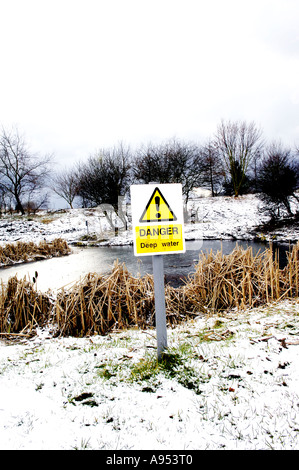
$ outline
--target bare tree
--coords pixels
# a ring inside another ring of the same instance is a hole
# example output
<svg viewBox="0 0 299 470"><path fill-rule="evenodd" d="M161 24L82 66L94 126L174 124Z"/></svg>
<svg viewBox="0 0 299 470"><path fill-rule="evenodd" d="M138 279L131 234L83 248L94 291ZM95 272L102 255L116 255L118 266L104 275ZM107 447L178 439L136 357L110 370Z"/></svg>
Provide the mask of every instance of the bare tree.
<svg viewBox="0 0 299 470"><path fill-rule="evenodd" d="M267 148L258 172L258 185L260 192L260 196L264 203L263 211L271 215L272 219L279 218L282 210L286 211L289 216L292 216L291 199L299 200L296 191L299 187L298 172L298 163L290 148L285 147L279 142L272 142Z"/></svg>
<svg viewBox="0 0 299 470"><path fill-rule="evenodd" d="M78 196L79 190L79 178L77 170L73 168L65 169L59 173L56 173L51 179L51 188L54 192L68 203L71 209L73 209L73 205L75 197Z"/></svg>
<svg viewBox="0 0 299 470"><path fill-rule="evenodd" d="M17 128L14 128L9 132L2 127L2 134L0 137L0 177L1 186L6 193L10 193L13 197L15 201L15 207L23 216L25 212L23 200L27 195L27 201L29 194L32 201L32 195L38 193L44 185L46 177L49 175L49 164L52 160L52 156L41 157L30 152L24 138L19 132Z"/></svg>
<svg viewBox="0 0 299 470"><path fill-rule="evenodd" d="M217 195L221 191L224 180L224 176L225 172L223 166L219 153L217 146L210 140L204 145L201 150L202 160L202 165L201 178L202 184L210 189L213 196Z"/></svg>
<svg viewBox="0 0 299 470"><path fill-rule="evenodd" d="M224 166L228 175L230 176L235 196L238 196L244 182L249 165L255 155L259 154L263 144L261 139L262 137L262 131L258 129L254 122L247 124L245 121L241 122L221 121L221 123L218 127L215 139L215 144L223 160Z"/></svg>
<svg viewBox="0 0 299 470"><path fill-rule="evenodd" d="M193 143L178 141L180 140L172 139L168 141L157 145L149 144L140 148L137 152L134 163L133 174L136 179L146 184L154 181L160 183L181 183L187 203L190 191L198 185L202 160L199 147Z"/></svg>
<svg viewBox="0 0 299 470"><path fill-rule="evenodd" d="M28 214L32 213L34 214L40 210L42 209L46 209L48 207L49 199L49 194L47 193L39 192L38 197L36 194L33 200L31 198L31 194L28 195L28 199L27 202L23 203L23 207L27 212Z"/></svg>
<svg viewBox="0 0 299 470"><path fill-rule="evenodd" d="M104 211L105 216L113 228L113 222L109 214L109 206L120 217L124 224L126 224L125 215L118 212L122 210L119 206L119 197L125 196L129 188L131 175L131 149L121 144L111 149L104 149L100 150L90 157L86 163L82 163L78 165L78 170L79 188L78 192L85 205L90 203L93 207L101 205Z"/></svg>

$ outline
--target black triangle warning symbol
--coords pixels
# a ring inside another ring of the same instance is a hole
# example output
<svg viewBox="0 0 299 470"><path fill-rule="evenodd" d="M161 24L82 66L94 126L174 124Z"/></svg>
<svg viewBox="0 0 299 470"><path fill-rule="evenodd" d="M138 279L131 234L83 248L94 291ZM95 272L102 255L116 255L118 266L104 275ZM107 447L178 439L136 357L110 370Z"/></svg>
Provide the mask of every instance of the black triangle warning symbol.
<svg viewBox="0 0 299 470"><path fill-rule="evenodd" d="M177 218L164 197L158 187L156 187L145 208L138 222L155 222L176 221Z"/></svg>

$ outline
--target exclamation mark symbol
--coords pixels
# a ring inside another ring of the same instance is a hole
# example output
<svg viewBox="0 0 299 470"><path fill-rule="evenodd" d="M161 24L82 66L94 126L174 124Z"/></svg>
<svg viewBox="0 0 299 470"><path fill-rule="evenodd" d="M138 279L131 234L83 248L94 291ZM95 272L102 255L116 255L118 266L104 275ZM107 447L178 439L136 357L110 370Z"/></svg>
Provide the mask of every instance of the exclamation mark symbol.
<svg viewBox="0 0 299 470"><path fill-rule="evenodd" d="M159 212L160 210L160 198L161 197L157 196L155 197L156 211L157 209L156 218L159 219L161 218L161 213Z"/></svg>

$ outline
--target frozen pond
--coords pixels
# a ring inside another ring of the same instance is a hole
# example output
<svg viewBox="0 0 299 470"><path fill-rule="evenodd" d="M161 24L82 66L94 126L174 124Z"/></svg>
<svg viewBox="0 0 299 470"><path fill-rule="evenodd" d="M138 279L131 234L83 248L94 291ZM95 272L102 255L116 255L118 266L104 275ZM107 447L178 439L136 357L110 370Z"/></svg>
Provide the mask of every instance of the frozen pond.
<svg viewBox="0 0 299 470"><path fill-rule="evenodd" d="M5 284L10 277L16 275L20 278L25 277L32 280L36 270L38 274L37 286L38 290L46 291L49 289L57 289L72 283L78 281L90 272L94 272L102 274L110 272L114 262L118 259L120 263L125 263L129 271L134 275L139 274L152 273L152 256L136 258L134 255L132 246L102 246L104 247L72 248L72 254L68 256L64 257L17 265L5 268L0 268L0 278ZM182 276L186 276L194 270L194 264L198 261L200 252L206 252L211 250L216 251L222 248L223 254L228 254L233 250L236 245L235 241L206 240L202 241L186 241L186 253L182 254L172 254L164 256L164 270L167 281ZM238 245L246 248L251 245L255 253L266 248L267 244L242 241L238 241Z"/></svg>

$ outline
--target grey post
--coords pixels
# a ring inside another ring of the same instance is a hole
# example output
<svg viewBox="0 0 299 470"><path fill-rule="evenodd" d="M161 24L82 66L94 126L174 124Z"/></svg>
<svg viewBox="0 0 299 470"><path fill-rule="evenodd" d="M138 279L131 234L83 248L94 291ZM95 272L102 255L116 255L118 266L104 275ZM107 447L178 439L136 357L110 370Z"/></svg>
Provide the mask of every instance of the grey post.
<svg viewBox="0 0 299 470"><path fill-rule="evenodd" d="M160 360L162 352L167 348L167 339L166 316L165 299L164 276L164 272L163 255L152 255L153 272L154 280L155 304L156 333L157 335L157 346L158 360Z"/></svg>

